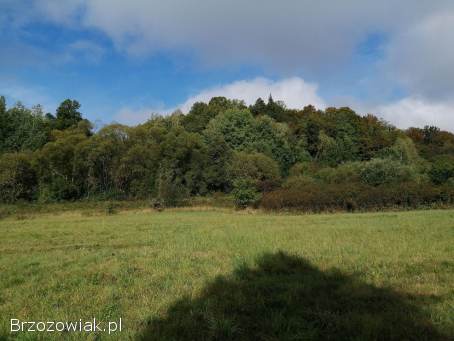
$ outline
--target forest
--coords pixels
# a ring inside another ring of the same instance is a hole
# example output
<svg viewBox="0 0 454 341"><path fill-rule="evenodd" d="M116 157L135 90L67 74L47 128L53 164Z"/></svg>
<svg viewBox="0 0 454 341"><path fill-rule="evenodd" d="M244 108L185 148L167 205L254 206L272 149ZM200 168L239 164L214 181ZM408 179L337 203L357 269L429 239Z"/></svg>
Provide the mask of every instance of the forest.
<svg viewBox="0 0 454 341"><path fill-rule="evenodd" d="M167 116L151 115L149 121L132 127L120 124L110 124L95 130L91 122L84 118L79 102L68 99L62 102L54 114L44 112L40 105L29 109L20 103L8 108L4 97L0 97L0 203L28 202L51 202L85 200L150 200L150 204L157 207L184 205L191 197L228 195L239 208L250 206L273 210L289 209L313 211L340 210L376 210L392 207L408 208L449 206L454 203L454 134L432 126L401 130L371 114L360 115L348 107L319 110L310 105L298 110L290 109L270 96L267 102L260 98L250 107L241 101L214 96L208 103L196 102L188 113L177 111Z"/></svg>

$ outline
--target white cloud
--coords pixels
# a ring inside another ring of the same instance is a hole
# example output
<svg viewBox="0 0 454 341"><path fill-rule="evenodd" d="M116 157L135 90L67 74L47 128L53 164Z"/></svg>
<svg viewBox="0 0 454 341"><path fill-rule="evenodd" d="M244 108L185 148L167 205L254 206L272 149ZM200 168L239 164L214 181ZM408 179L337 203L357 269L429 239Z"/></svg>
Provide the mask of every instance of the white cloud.
<svg viewBox="0 0 454 341"><path fill-rule="evenodd" d="M258 78L250 80L243 80L203 90L197 94L189 98L179 106L171 108L162 107L154 108L141 108L133 109L126 107L122 108L115 116L115 120L123 123L132 124L136 124L144 121L150 117L152 113L168 114L179 108L186 114L194 103L199 101L208 102L212 97L219 96L223 96L232 99L244 100L247 105L252 104L260 97L266 101L270 93L275 100L280 100L284 101L288 108L301 108L309 104L321 109L325 109L326 105L322 98L317 93L317 85L305 82L302 78L294 77L275 81L263 78Z"/></svg>
<svg viewBox="0 0 454 341"><path fill-rule="evenodd" d="M381 106L372 111L379 116L395 125L399 128L404 129L410 127L422 127L426 125L434 125L446 130L454 131L454 103L446 102L430 102L421 98L415 97L407 97L396 102Z"/></svg>
<svg viewBox="0 0 454 341"><path fill-rule="evenodd" d="M395 88L398 81L409 96L392 103L374 106L374 110L399 127L414 125L434 124L446 129L454 130L453 114L454 82L454 0L423 1L405 0L383 0L379 1L347 0L340 1L286 0L281 1L245 0L128 0L3 0L0 15L0 31L12 22L14 29L31 21L49 21L79 29L95 29L109 37L117 49L131 55L146 56L163 50L193 52L203 65L241 64L266 67L268 73L282 76L309 74L327 82L327 73L332 77L343 76L342 72L336 73L350 61L358 46L371 33L379 33L386 37L381 71L389 77L363 74L356 76L370 79L369 92L378 83L382 87ZM287 78L276 82L260 79L241 81L201 91L180 105L186 111L195 100L206 100L215 95L244 99L249 102L272 93L275 98L284 100L289 107L300 107L310 102L323 108L324 102L317 94L317 88L299 78ZM4 46L5 53L0 56L4 66L20 62L20 55L28 56L23 63L33 60L49 61L41 51L16 49ZM116 115L123 121L136 123L145 120L152 111L167 112L173 108L125 108ZM103 53L95 47L79 45L74 50L94 60ZM372 106L370 97L363 106Z"/></svg>
<svg viewBox="0 0 454 341"><path fill-rule="evenodd" d="M386 64L385 65L391 74L390 77L399 81L413 94L423 96L434 99L452 98L454 94L454 69L453 65L454 57L454 10L431 16L394 37L388 47Z"/></svg>
<svg viewBox="0 0 454 341"><path fill-rule="evenodd" d="M398 33L437 13L454 9L454 2L450 0L427 1L401 0L384 0L380 1L348 0L338 1L288 0L282 1L244 0L165 0L35 0L35 6L43 16L55 22L70 23L77 18L82 26L95 28L107 34L119 49L129 53L141 55L167 49L175 50L190 48L206 63L222 64L236 62L267 65L277 70L304 70L334 68L348 59L362 40L371 32Z"/></svg>
<svg viewBox="0 0 454 341"><path fill-rule="evenodd" d="M298 77L293 77L277 81L273 81L263 78L258 78L251 80L246 80L238 81L225 85L212 88L205 90L190 98L180 106L183 112L187 112L193 104L198 101L208 102L212 97L219 96L223 96L228 98L244 100L249 105L254 103L260 97L266 101L270 93L275 100L282 100L290 108L301 108L306 105L311 104L318 108L322 109L326 106L324 102L317 93L317 85L313 84L307 83L302 79Z"/></svg>
<svg viewBox="0 0 454 341"><path fill-rule="evenodd" d="M223 96L228 98L244 100L248 105L254 103L257 98L261 97L265 99L271 94L275 100L283 100L288 108L302 108L306 105L311 104L317 108L324 109L333 103L327 104L317 91L317 85L308 83L297 77L293 77L275 81L263 78L258 78L250 80L243 80L203 90L187 99L184 103L176 107L168 107L164 106L135 108L123 107L115 116L116 121L127 124L136 124L144 122L154 113L167 115L180 108L184 113L188 112L193 104L199 101L208 102L212 97ZM454 102L444 101L429 101L416 95L407 97L397 101L381 105L372 106L366 103L348 101L360 114L373 113L391 123L399 128L404 129L412 126L417 127L422 127L426 125L434 125L446 130L454 131Z"/></svg>
<svg viewBox="0 0 454 341"><path fill-rule="evenodd" d="M34 7L41 16L55 22L71 25L77 20L80 27L95 28L110 37L117 49L136 56L146 56L163 50L180 51L193 51L203 66L234 64L260 65L282 76L300 74L323 77L341 70L351 59L360 44L371 33L379 33L389 38L384 48L383 74L388 74L389 78L376 77L371 83L400 83L408 93L434 100L452 97L454 86L454 69L452 65L454 52L454 0L425 1L403 0L388 0L374 1L354 0L332 1L295 0L275 1L251 0L165 0L35 0ZM19 4L25 0L15 0Z"/></svg>

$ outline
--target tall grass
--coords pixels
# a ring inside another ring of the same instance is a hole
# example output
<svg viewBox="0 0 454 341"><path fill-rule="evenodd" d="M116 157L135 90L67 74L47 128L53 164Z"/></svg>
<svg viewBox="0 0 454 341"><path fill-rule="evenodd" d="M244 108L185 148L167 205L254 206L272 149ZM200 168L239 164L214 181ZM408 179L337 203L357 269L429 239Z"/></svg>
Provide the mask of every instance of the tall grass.
<svg viewBox="0 0 454 341"><path fill-rule="evenodd" d="M454 242L454 210L447 210L354 214L334 214L302 215L238 212L222 209L201 211L172 209L159 212L147 208L107 214L101 209L68 212L35 214L33 218L9 216L0 221L0 337L9 338L9 318L31 321L48 320L74 320L96 318L101 321L124 319L123 332L109 337L104 334L90 335L77 333L49 334L21 334L12 336L24 340L55 340L155 338L168 339L250 339L275 340L335 338L342 339L401 339L406 338L446 339L454 333L452 284L454 280L453 246Z"/></svg>

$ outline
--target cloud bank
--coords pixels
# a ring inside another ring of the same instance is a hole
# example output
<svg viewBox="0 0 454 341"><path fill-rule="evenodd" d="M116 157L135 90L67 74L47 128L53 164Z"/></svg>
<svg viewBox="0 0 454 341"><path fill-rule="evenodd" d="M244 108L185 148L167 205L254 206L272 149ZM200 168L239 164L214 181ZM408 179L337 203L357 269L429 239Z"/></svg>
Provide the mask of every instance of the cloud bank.
<svg viewBox="0 0 454 341"><path fill-rule="evenodd" d="M423 35L437 34L437 18L431 25L430 18L436 18L445 13L453 13L454 7L452 0L425 1L401 0L397 2L393 0L372 1L356 0L330 1L295 0L275 1L251 0L246 1L238 0L168 0L164 1L152 0L35 0L32 13L36 16L62 24L73 25L77 22L80 26L97 29L110 37L118 49L133 55L144 55L167 49L177 49L191 48L203 60L210 63L243 62L259 63L281 70L290 70L319 67L325 68L331 64L337 65L348 58L368 34L378 32L399 36L408 34L418 40ZM421 22L426 22L426 27L418 28ZM26 0L15 0L20 4ZM449 22L449 14L444 21ZM397 39L395 47L400 46Z"/></svg>
<svg viewBox="0 0 454 341"><path fill-rule="evenodd" d="M392 39L387 49L385 64L387 70L391 76L401 82L406 89L414 95L441 100L452 99L454 92L454 11L433 15L398 34Z"/></svg>
<svg viewBox="0 0 454 341"><path fill-rule="evenodd" d="M221 96L229 98L244 100L246 104L251 105L260 97L266 101L269 95L272 95L275 99L284 101L287 107L292 108L301 108L306 105L311 104L320 109L324 109L326 105L323 100L317 93L318 88L317 85L308 83L298 77L293 77L275 81L264 78L258 78L250 80L237 81L233 83L204 90L198 94L190 98L184 103L180 107L183 112L187 112L195 102L203 101L208 102L212 97Z"/></svg>
<svg viewBox="0 0 454 341"><path fill-rule="evenodd" d="M360 0L329 1L295 0L274 1L252 0L165 0L2 0L2 7L6 10L0 12L0 29L11 26L19 29L30 22L49 22L76 30L94 31L109 39L117 51L131 57L146 58L160 52L188 53L204 66L248 65L257 66L283 80L272 81L262 78L237 82L203 90L180 105L186 111L194 100L206 100L215 94L248 100L253 97L265 97L270 93L286 102L288 106L303 106L307 101L322 107L328 100L323 100L314 85L309 84L295 75L326 82L326 75L335 75L355 63L359 48L372 35L377 34L383 37L383 53L375 63L381 75L365 74L357 75L359 88L361 79L368 79L372 88L392 88L398 85L404 96L390 103L385 101L372 109L397 125L423 124L432 122L446 129L454 130L453 114L454 90L454 0L425 1L405 0L364 1ZM99 62L104 56L103 50L92 42L83 40L68 45L68 51L79 59L81 55L88 61ZM124 107L117 116L128 121L134 110L137 117L146 117L148 108L132 110ZM2 58L14 62L16 54L7 52ZM364 107L372 107L367 98L358 98ZM39 51L31 50L37 58L46 60ZM162 112L168 110L164 107L156 110Z"/></svg>
<svg viewBox="0 0 454 341"><path fill-rule="evenodd" d="M247 105L251 105L260 97L266 101L270 93L275 100L282 100L290 108L301 108L306 105L311 104L321 109L325 109L326 105L322 98L317 94L317 85L309 83L298 77L293 77L277 81L273 81L265 78L258 78L250 80L244 80L203 90L187 99L184 103L176 107L170 108L142 108L134 109L123 107L114 118L120 122L130 124L136 124L144 121L150 117L152 113L168 114L180 108L186 114L195 102L208 102L212 97L223 96L232 99L244 100Z"/></svg>
<svg viewBox="0 0 454 341"><path fill-rule="evenodd" d="M390 122L399 128L403 129L411 127L421 127L428 125L437 126L454 132L454 102L431 102L422 98L414 97L408 97L395 102L380 106L372 110L375 113L379 116Z"/></svg>
<svg viewBox="0 0 454 341"><path fill-rule="evenodd" d="M127 124L136 124L145 122L153 113L167 115L180 108L186 114L195 102L208 102L212 97L223 96L228 98L244 100L246 104L252 105L258 97L266 99L271 94L275 100L283 100L288 108L300 109L309 104L313 105L319 109L324 109L329 105L318 93L318 85L306 82L298 76L277 81L273 81L265 78L258 78L251 80L243 80L224 85L203 90L188 99L178 107L167 108L163 106L152 108L133 108L123 107L115 116L116 121ZM382 118L401 129L412 127L422 127L426 125L434 125L454 132L454 102L432 102L420 97L406 97L400 100L377 106L371 106L366 103L358 103L352 107L361 114L372 113Z"/></svg>

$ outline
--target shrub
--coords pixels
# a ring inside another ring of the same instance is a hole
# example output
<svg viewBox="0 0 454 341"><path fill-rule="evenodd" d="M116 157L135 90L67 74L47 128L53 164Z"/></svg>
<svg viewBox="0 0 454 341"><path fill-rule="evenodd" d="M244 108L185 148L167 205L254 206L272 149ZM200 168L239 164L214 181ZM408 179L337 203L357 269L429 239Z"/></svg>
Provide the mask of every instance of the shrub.
<svg viewBox="0 0 454 341"><path fill-rule="evenodd" d="M158 198L153 198L150 202L150 207L158 211L162 211L163 209L163 205L160 199Z"/></svg>
<svg viewBox="0 0 454 341"><path fill-rule="evenodd" d="M356 182L360 182L360 178L361 162L349 162L338 166L335 168L329 167L321 169L320 171L315 174L316 178L327 184L337 184L349 182L349 183Z"/></svg>
<svg viewBox="0 0 454 341"><path fill-rule="evenodd" d="M0 202L14 202L18 200L32 200L35 195L37 184L37 179L36 174L31 164L29 155L24 153L3 154L0 159Z"/></svg>
<svg viewBox="0 0 454 341"><path fill-rule="evenodd" d="M450 177L446 182L445 184L449 187L453 187L454 189L454 177Z"/></svg>
<svg viewBox="0 0 454 341"><path fill-rule="evenodd" d="M361 164L359 174L361 181L365 184L373 186L378 186L384 184L398 183L414 181L418 178L418 172L411 166L405 165L397 161L380 159L375 159Z"/></svg>
<svg viewBox="0 0 454 341"><path fill-rule="evenodd" d="M380 158L396 160L405 164L421 164L422 160L419 155L413 141L408 137L398 137L393 145L389 147L383 149L377 153Z"/></svg>
<svg viewBox="0 0 454 341"><path fill-rule="evenodd" d="M254 152L254 153L239 152L234 154L231 166L229 171L232 182L239 180L246 180L251 183L254 183L257 190L262 191L269 191L278 185L281 181L279 167L276 161L263 154Z"/></svg>
<svg viewBox="0 0 454 341"><path fill-rule="evenodd" d="M289 170L289 176L299 176L304 174L306 168L306 164L302 162L299 162L292 166Z"/></svg>
<svg viewBox="0 0 454 341"><path fill-rule="evenodd" d="M70 182L66 180L60 176L55 176L50 183L40 184L39 201L43 203L60 201L77 199L80 198L80 194L79 189L76 184Z"/></svg>
<svg viewBox="0 0 454 341"><path fill-rule="evenodd" d="M256 188L256 184L249 179L239 179L234 182L234 188L232 192L234 199L235 205L240 208L244 208L255 203L260 199L260 195Z"/></svg>
<svg viewBox="0 0 454 341"><path fill-rule="evenodd" d="M189 192L186 187L182 184L181 180L173 174L175 172L168 170L161 170L158 180L157 186L158 190L158 199L160 203L164 206L171 207L178 206L182 204L183 200L189 196Z"/></svg>
<svg viewBox="0 0 454 341"><path fill-rule="evenodd" d="M307 211L346 210L348 211L359 210L381 209L393 207L414 208L420 207L425 205L440 204L450 204L454 203L454 188L450 186L436 187L427 184L423 184L412 182L405 182L396 184L375 186L361 184L339 184L335 185L317 184L309 184L303 188L298 189L294 188L282 189L264 194L261 203L262 207L269 210L292 209Z"/></svg>
<svg viewBox="0 0 454 341"><path fill-rule="evenodd" d="M317 181L313 178L308 176L301 175L299 176L291 176L283 183L282 188L286 189L303 190L305 188L310 185L314 185Z"/></svg>
<svg viewBox="0 0 454 341"><path fill-rule="evenodd" d="M429 173L430 178L434 184L442 184L448 181L450 178L454 177L454 157L446 155L438 158L433 163Z"/></svg>
<svg viewBox="0 0 454 341"><path fill-rule="evenodd" d="M289 171L289 175L292 176L296 176L303 175L312 176L316 173L318 169L318 165L316 163L308 161L304 161L306 162L299 162L292 166Z"/></svg>

